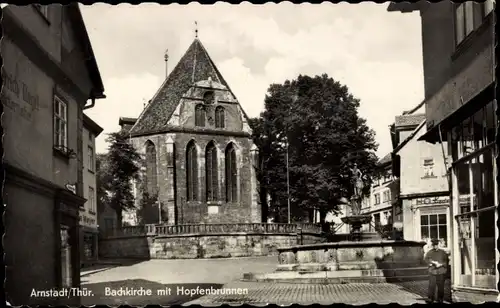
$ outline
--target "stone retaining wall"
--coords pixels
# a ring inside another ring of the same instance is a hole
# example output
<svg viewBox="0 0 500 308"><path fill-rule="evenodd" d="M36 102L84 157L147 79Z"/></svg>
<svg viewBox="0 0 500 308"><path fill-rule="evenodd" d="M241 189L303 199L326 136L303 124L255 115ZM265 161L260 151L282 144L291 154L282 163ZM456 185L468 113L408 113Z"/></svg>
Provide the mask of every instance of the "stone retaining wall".
<svg viewBox="0 0 500 308"><path fill-rule="evenodd" d="M278 255L277 248L301 244L312 244L322 242L322 238L319 234L311 233L284 233L280 234L256 233L240 233L235 232L222 234L193 234L171 235L136 235L109 237L99 240L99 257L104 258L178 259L203 258L214 258L233 257Z"/></svg>

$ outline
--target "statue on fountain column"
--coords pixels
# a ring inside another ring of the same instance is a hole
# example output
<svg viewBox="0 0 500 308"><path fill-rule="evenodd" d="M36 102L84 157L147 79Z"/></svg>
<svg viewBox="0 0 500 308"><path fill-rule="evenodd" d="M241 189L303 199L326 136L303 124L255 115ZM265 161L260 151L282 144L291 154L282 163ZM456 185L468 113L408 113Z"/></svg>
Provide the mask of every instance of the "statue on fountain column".
<svg viewBox="0 0 500 308"><path fill-rule="evenodd" d="M352 214L355 215L360 215L361 209L361 205L362 191L364 187L364 183L363 179L364 177L363 173L359 170L356 163L354 163L354 165L352 169L351 168L352 175L352 179L354 186L354 193L352 199L351 197L351 202Z"/></svg>

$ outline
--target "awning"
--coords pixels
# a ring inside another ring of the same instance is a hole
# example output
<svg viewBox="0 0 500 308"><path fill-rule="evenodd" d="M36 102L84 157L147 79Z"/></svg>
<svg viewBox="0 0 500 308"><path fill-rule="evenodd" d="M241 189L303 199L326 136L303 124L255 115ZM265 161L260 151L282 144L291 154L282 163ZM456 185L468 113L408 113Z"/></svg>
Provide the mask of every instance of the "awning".
<svg viewBox="0 0 500 308"><path fill-rule="evenodd" d="M449 115L440 122L436 124L431 128L427 130L427 132L418 139L419 141L423 140L433 144L440 141L440 134L439 130L441 129L442 138L445 139L448 132L459 123L475 113L485 106L490 102L495 99L495 83L493 82L474 97Z"/></svg>

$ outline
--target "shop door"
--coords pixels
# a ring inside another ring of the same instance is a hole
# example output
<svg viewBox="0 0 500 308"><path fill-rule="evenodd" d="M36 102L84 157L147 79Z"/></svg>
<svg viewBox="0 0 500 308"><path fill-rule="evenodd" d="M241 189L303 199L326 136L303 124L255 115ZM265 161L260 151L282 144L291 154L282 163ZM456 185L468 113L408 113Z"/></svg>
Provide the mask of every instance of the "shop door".
<svg viewBox="0 0 500 308"><path fill-rule="evenodd" d="M62 287L64 288L68 287L72 287L72 276L71 251L72 251L71 247L69 227L63 225L60 230L61 250L61 259Z"/></svg>

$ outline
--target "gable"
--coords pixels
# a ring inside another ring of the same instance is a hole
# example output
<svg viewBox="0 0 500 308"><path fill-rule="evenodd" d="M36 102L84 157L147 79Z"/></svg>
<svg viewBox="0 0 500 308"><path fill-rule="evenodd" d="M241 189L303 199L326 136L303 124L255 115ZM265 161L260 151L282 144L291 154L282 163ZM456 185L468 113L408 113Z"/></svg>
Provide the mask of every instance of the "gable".
<svg viewBox="0 0 500 308"><path fill-rule="evenodd" d="M67 6L61 6L62 27L61 36L61 65L72 79L85 93L89 93L91 98L105 98L103 85L91 44L78 4L74 3Z"/></svg>
<svg viewBox="0 0 500 308"><path fill-rule="evenodd" d="M160 88L140 115L136 123L131 130L132 135L137 136L159 132L165 132L173 123L171 120L173 115L178 117L180 113L182 99L191 98L199 99L199 90L205 88L211 88L221 92L226 92L227 99L236 104L243 114L246 122L248 118L239 105L235 96L222 76L200 41L196 38L170 74L168 76Z"/></svg>
<svg viewBox="0 0 500 308"><path fill-rule="evenodd" d="M426 122L424 119L417 128L404 140L394 149L393 154L396 154L410 142L413 140L416 142L417 140L418 142L418 137L416 137L420 134L421 136L425 131L424 127Z"/></svg>

